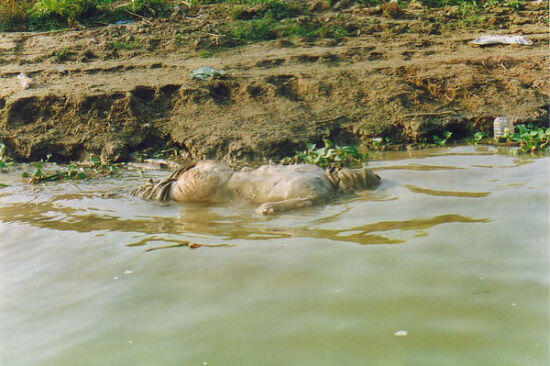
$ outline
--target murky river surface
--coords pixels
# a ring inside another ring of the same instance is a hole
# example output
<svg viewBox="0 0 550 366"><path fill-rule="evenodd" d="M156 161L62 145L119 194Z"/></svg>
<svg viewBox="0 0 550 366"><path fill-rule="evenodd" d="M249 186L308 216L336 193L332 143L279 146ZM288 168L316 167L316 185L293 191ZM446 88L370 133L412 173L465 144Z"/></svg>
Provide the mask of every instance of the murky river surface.
<svg viewBox="0 0 550 366"><path fill-rule="evenodd" d="M0 190L0 365L430 365L548 365L549 328L549 158L517 158L485 148L457 147L411 153L389 153L369 163L384 180L377 190L321 206L269 218L254 215L252 205L213 206L147 202L129 196L105 197L104 191L140 185L145 179L135 172L123 172L121 178L79 183L58 183L31 187L21 183L20 171L0 175L0 181L11 185ZM230 246L148 250L186 242ZM163 177L167 171L145 171L146 176ZM405 337L393 335L400 330L408 331Z"/></svg>

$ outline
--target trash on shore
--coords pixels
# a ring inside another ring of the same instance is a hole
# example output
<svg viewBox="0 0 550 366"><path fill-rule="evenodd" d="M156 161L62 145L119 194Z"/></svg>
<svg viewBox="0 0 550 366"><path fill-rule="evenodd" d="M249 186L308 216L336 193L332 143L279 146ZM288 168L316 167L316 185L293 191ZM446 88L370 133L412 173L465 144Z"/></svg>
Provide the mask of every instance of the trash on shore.
<svg viewBox="0 0 550 366"><path fill-rule="evenodd" d="M123 25L133 23L133 21L131 20L120 20L113 23L115 25Z"/></svg>
<svg viewBox="0 0 550 366"><path fill-rule="evenodd" d="M517 35L510 36L508 35L485 35L477 38L471 42L472 44L481 45L509 44L529 45L533 45L533 42L523 36Z"/></svg>
<svg viewBox="0 0 550 366"><path fill-rule="evenodd" d="M493 123L493 134L494 138L497 138L502 137L507 133L511 135L514 133L514 126L512 121L511 121L506 117L501 116L496 118L495 119Z"/></svg>
<svg viewBox="0 0 550 366"><path fill-rule="evenodd" d="M23 89L28 89L33 83L33 79L30 78L25 75L26 74L20 73L16 78L19 80Z"/></svg>
<svg viewBox="0 0 550 366"><path fill-rule="evenodd" d="M400 330L396 332L393 334L397 337L404 337L408 335L408 332L405 330Z"/></svg>
<svg viewBox="0 0 550 366"><path fill-rule="evenodd" d="M192 73L188 76L192 79L194 79L204 81L219 78L226 74L226 71L213 68L206 66L205 66L190 72Z"/></svg>

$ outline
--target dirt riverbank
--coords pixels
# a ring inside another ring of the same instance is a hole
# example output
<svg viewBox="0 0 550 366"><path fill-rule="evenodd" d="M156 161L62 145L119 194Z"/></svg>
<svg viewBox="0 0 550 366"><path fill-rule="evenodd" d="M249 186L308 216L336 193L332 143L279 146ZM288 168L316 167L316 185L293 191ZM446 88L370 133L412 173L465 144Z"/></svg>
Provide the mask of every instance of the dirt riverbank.
<svg viewBox="0 0 550 366"><path fill-rule="evenodd" d="M548 124L549 85L547 8L545 3L531 3L523 10L496 8L490 11L483 29L446 26L446 20L455 16L452 9L427 10L411 7L399 14L361 7L337 11L327 10L313 13L302 20L339 24L347 30L348 36L338 39L283 39L236 46L220 31L229 13L221 6L206 6L195 13L168 19L142 20L128 24L46 33L0 33L0 141L6 145L8 154L16 160L37 160L52 152L55 160L76 159L88 153L100 154L105 161L125 160L134 151L152 151L172 146L178 147L185 157L246 158L279 157L325 137L344 143L361 143L375 137L387 137L395 142L414 143L431 140L432 136L449 129L457 137L467 136L476 131L488 131L495 116L507 115L515 121ZM505 45L479 47L469 43L480 34L523 34L535 43L531 46ZM224 78L208 81L196 81L189 78L190 71L202 66L210 66L228 71ZM35 81L31 88L23 89L15 77L23 72Z"/></svg>

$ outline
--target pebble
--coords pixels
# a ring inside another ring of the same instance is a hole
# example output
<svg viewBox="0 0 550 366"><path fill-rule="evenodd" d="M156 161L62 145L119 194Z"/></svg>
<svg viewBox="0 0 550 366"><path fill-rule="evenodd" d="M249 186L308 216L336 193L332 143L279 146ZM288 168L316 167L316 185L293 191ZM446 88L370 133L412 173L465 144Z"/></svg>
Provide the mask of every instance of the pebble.
<svg viewBox="0 0 550 366"><path fill-rule="evenodd" d="M408 335L408 332L404 330L400 330L396 332L393 334L397 337L404 337Z"/></svg>

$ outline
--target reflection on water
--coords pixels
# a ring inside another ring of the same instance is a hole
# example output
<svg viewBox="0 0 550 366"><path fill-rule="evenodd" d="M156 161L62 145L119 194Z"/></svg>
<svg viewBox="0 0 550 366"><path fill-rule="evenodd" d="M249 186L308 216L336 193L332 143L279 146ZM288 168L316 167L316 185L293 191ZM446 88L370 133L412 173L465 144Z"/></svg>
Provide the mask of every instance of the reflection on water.
<svg viewBox="0 0 550 366"><path fill-rule="evenodd" d="M384 170L410 170L425 171L448 170L452 170L465 169L455 166L430 165L414 164L408 165L401 165L381 166L376 168L377 171Z"/></svg>
<svg viewBox="0 0 550 366"><path fill-rule="evenodd" d="M469 197L476 198L489 196L490 192L472 192L450 191L435 190L424 188L418 187L411 185L405 185L411 192L418 193L422 193L437 196L460 197Z"/></svg>
<svg viewBox="0 0 550 366"><path fill-rule="evenodd" d="M134 171L124 172L120 178L78 183L59 183L30 187L21 183L18 170L0 175L0 182L9 185L0 189L0 340L0 365L202 365L331 365L343 363L347 365L497 365L502 364L545 365L548 358L548 171L550 158L515 158L487 148L459 147L409 152L384 152L369 164L384 178L380 188L319 206L274 217L256 216L254 206L243 203L218 205L146 202L125 193L145 180ZM146 175L160 178L169 172L151 169ZM408 337L396 338L394 332L407 329Z"/></svg>

